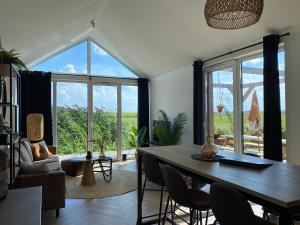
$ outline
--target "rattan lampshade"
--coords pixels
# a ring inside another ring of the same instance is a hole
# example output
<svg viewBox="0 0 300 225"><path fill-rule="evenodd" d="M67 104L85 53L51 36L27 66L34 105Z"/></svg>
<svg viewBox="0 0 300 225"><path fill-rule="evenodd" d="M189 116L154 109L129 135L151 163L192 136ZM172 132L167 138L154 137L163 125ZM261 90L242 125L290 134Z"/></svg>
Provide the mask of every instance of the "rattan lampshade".
<svg viewBox="0 0 300 225"><path fill-rule="evenodd" d="M31 141L39 141L43 139L44 137L44 119L43 114L33 113L32 114L28 114L26 119L27 131L27 138Z"/></svg>
<svg viewBox="0 0 300 225"><path fill-rule="evenodd" d="M263 0L207 0L205 7L205 15L208 26L219 29L238 29L250 26L258 22L261 16L263 9L264 4Z"/></svg>

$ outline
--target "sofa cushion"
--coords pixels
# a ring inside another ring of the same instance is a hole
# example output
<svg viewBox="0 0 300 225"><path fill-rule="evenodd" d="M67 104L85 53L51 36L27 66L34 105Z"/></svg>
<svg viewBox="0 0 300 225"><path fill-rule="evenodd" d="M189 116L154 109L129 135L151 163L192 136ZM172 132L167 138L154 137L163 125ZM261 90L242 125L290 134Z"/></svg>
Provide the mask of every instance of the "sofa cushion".
<svg viewBox="0 0 300 225"><path fill-rule="evenodd" d="M31 157L23 143L20 143L20 158L22 162L24 162L31 163L33 161Z"/></svg>
<svg viewBox="0 0 300 225"><path fill-rule="evenodd" d="M59 158L58 155L52 155L50 156L46 159L37 161L35 162L48 163L55 162L59 162Z"/></svg>
<svg viewBox="0 0 300 225"><path fill-rule="evenodd" d="M50 171L48 166L47 163L38 163L30 162L32 163L24 162L19 163L21 164L20 168L21 168L22 173L26 174L27 173L43 173L48 172Z"/></svg>
<svg viewBox="0 0 300 225"><path fill-rule="evenodd" d="M47 162L47 166L49 170L50 171L61 171L61 164L58 162L49 162L48 164Z"/></svg>
<svg viewBox="0 0 300 225"><path fill-rule="evenodd" d="M49 151L45 142L46 141L42 141L32 144L30 144L33 156L34 161L37 161L46 159L52 155Z"/></svg>
<svg viewBox="0 0 300 225"><path fill-rule="evenodd" d="M20 139L20 144L21 148L20 153L21 153L20 157L21 155L20 159L26 162L31 162L33 161L33 157L31 149L29 140L27 138L24 138ZM22 149L23 146L23 151L21 151ZM24 151L25 149L26 151L26 152Z"/></svg>

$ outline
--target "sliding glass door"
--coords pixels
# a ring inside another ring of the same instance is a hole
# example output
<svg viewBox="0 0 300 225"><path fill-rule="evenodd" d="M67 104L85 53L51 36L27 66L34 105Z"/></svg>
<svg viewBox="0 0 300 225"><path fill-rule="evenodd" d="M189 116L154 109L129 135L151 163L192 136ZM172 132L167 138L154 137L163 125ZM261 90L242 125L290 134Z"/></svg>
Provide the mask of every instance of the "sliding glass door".
<svg viewBox="0 0 300 225"><path fill-rule="evenodd" d="M234 125L233 102L233 67L228 67L226 68L220 69L213 71L210 75L210 80L209 105L209 121L210 139L217 145L219 145L227 149L234 150Z"/></svg>
<svg viewBox="0 0 300 225"><path fill-rule="evenodd" d="M58 153L61 155L77 154L84 155L89 150L94 152L94 155L104 154L115 158L121 159L122 153L135 152L131 149L135 149L133 141L135 136L134 130L137 128L137 87L136 80L128 80L128 83L122 84L123 80L118 80L114 83L102 78L95 77L92 79L72 76L71 79L53 79L52 84L53 133L55 143L58 147Z"/></svg>
<svg viewBox="0 0 300 225"><path fill-rule="evenodd" d="M207 92L208 112L208 133L212 141L223 148L226 149L244 153L250 153L263 156L263 125L264 111L263 60L262 54L232 61L219 65L206 68L206 72L208 84ZM283 159L286 159L286 137L285 94L285 66L284 51L278 52L278 60L280 91L282 118L282 138Z"/></svg>

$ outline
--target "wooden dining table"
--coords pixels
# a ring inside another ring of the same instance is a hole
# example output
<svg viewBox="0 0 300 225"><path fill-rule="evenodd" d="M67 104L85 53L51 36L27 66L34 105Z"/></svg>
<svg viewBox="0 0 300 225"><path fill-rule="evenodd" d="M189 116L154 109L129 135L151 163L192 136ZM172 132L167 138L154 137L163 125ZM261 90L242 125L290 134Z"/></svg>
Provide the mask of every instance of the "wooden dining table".
<svg viewBox="0 0 300 225"><path fill-rule="evenodd" d="M227 151L219 150L218 155L228 158L238 158L242 160L255 160L272 165L263 169L256 169L233 165L230 165L218 162L199 161L191 158L192 154L200 154L201 146L195 145L177 145L175 146L147 147L138 149L138 185L137 198L138 202L137 219L137 225L146 224L142 220L142 208L140 207L142 203L142 155L146 153L150 154L161 162L171 165L180 171L210 184L215 182L219 182L234 188L242 193L251 201L265 207L278 213L279 217L279 225L293 225L293 213L300 212L300 166L259 158L255 159L251 156L241 155L243 154ZM147 224L151 224L148 220Z"/></svg>

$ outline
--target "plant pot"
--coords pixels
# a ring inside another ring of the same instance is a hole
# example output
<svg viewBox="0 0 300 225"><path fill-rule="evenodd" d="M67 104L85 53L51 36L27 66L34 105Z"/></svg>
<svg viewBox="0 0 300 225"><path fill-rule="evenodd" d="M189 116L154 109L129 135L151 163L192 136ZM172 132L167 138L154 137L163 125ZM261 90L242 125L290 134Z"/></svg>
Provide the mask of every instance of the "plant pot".
<svg viewBox="0 0 300 225"><path fill-rule="evenodd" d="M223 111L224 106L222 105L217 105L217 112L220 113Z"/></svg>
<svg viewBox="0 0 300 225"><path fill-rule="evenodd" d="M126 161L127 159L127 154L122 154L122 161Z"/></svg>

